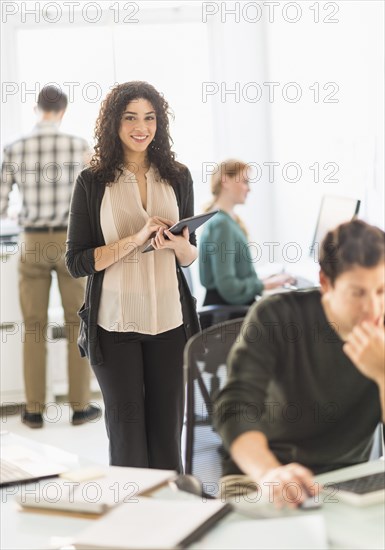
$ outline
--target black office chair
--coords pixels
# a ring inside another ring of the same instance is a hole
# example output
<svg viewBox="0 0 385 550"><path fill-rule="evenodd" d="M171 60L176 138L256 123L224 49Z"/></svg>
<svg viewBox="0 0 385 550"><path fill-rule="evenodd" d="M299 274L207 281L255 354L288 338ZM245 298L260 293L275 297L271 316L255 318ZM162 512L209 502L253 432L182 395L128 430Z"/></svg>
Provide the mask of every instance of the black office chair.
<svg viewBox="0 0 385 550"><path fill-rule="evenodd" d="M186 436L185 469L186 474L191 474L200 480L203 484L203 489L210 482L210 494L217 494L215 487L221 476L221 458L223 451L221 439L212 426L213 405L215 397L227 380L227 369L226 362L230 349L239 336L242 324L244 318L237 318L212 326L193 336L186 345L184 356L185 379L187 383L187 417Z"/></svg>
<svg viewBox="0 0 385 550"><path fill-rule="evenodd" d="M200 320L202 330L217 324L225 322L229 320L245 317L250 307L249 305L207 305L200 308L198 312Z"/></svg>

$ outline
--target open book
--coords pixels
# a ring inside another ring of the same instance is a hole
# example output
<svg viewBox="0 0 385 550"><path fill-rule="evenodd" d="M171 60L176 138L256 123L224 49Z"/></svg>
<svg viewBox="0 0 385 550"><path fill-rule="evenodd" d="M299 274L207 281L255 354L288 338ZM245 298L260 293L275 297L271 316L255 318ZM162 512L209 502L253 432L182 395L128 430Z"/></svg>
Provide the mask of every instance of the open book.
<svg viewBox="0 0 385 550"><path fill-rule="evenodd" d="M231 510L231 505L223 503L219 500L204 500L197 498L193 500L164 500L152 498L140 497L138 503L123 503L101 518L85 531L76 537L73 543L76 549L114 550L135 549L159 549L184 548L201 536L220 519Z"/></svg>

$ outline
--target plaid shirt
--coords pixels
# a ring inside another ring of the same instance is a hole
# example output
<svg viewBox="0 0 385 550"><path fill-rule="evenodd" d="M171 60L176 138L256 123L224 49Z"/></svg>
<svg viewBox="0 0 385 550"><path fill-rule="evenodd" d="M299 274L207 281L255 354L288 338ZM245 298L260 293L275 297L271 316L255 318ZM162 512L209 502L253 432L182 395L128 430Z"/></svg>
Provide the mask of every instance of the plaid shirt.
<svg viewBox="0 0 385 550"><path fill-rule="evenodd" d="M72 189L78 175L89 159L90 150L87 142L82 138L66 134L60 132L56 123L48 122L42 122L36 126L31 135L18 140L5 147L2 167L0 205L0 212L2 216L6 213L8 204L8 196L14 183L18 185L22 198L22 209L19 215L19 225L26 227L43 227L67 226Z"/></svg>

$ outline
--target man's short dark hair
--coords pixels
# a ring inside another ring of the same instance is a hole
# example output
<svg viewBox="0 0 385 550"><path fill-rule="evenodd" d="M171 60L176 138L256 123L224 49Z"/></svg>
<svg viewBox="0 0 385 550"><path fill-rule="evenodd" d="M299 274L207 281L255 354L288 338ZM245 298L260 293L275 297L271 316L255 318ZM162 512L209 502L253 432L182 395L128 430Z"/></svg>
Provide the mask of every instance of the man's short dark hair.
<svg viewBox="0 0 385 550"><path fill-rule="evenodd" d="M355 219L350 222L344 223L340 225L333 230L329 231L322 242L321 246L319 263L322 271L330 280L333 285L338 276L356 266L368 268L376 267L381 262L385 261L385 233L379 228L368 224L361 220Z"/></svg>
<svg viewBox="0 0 385 550"><path fill-rule="evenodd" d="M46 112L59 112L66 109L68 103L68 99L66 94L59 88L55 86L49 85L44 87L43 87L39 94L37 104L40 109Z"/></svg>

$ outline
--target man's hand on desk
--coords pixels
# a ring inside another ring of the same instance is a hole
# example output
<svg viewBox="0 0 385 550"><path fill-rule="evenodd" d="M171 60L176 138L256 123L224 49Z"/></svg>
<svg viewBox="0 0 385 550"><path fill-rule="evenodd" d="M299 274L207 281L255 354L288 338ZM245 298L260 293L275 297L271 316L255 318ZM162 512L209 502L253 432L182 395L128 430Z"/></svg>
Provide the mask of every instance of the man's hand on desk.
<svg viewBox="0 0 385 550"><path fill-rule="evenodd" d="M262 501L271 503L277 508L289 507L295 509L311 497L315 500L319 492L319 486L314 480L312 472L300 464L294 463L282 465L271 451L266 436L260 431L248 431L237 437L231 445L230 452L233 459L244 473L258 484L258 491L262 493Z"/></svg>
<svg viewBox="0 0 385 550"><path fill-rule="evenodd" d="M308 469L301 465L296 463L289 463L269 470L260 477L259 483L264 500L273 503L276 508L284 508L282 507L296 508L302 504L308 499L318 497L319 491L319 486L314 480L312 472Z"/></svg>

